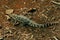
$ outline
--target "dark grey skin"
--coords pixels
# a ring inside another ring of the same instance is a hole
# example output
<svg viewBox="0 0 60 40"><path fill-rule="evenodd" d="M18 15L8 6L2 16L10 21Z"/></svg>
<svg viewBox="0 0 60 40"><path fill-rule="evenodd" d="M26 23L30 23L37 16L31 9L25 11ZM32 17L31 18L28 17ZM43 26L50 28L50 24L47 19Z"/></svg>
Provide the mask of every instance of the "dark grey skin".
<svg viewBox="0 0 60 40"><path fill-rule="evenodd" d="M25 26L38 27L42 28L52 26L57 24L59 24L54 22L52 23L39 24L31 20L25 16L21 15L13 14L8 14L8 15L13 23L16 24L17 22L24 25Z"/></svg>

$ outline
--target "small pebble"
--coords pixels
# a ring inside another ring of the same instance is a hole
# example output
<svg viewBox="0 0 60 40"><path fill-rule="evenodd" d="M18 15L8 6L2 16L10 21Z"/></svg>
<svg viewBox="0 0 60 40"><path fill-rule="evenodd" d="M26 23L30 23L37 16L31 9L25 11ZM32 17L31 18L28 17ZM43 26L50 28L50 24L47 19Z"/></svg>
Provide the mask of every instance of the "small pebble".
<svg viewBox="0 0 60 40"><path fill-rule="evenodd" d="M26 2L23 3L26 4Z"/></svg>
<svg viewBox="0 0 60 40"><path fill-rule="evenodd" d="M13 13L14 10L12 9L7 9L6 11L6 15L7 14Z"/></svg>

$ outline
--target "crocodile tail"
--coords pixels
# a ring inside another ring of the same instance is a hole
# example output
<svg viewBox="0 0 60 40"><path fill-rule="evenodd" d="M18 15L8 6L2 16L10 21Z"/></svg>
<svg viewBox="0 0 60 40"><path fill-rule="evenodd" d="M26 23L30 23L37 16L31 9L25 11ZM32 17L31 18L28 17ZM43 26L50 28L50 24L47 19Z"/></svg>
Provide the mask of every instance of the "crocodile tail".
<svg viewBox="0 0 60 40"><path fill-rule="evenodd" d="M56 22L52 23L46 23L41 27L48 27L56 25L58 25L58 23L54 23Z"/></svg>
<svg viewBox="0 0 60 40"><path fill-rule="evenodd" d="M57 25L59 24L56 22L57 23L53 22L53 23L49 23L41 24L35 23L31 23L30 26L35 27L43 28L52 26Z"/></svg>

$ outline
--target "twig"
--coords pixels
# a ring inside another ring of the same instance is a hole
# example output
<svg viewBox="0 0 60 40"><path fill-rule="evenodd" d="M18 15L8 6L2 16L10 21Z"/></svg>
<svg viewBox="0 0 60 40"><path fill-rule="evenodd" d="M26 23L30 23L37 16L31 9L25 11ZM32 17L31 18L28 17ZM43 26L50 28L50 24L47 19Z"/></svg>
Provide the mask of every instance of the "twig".
<svg viewBox="0 0 60 40"><path fill-rule="evenodd" d="M56 40L57 40L59 39L55 36L52 37Z"/></svg>
<svg viewBox="0 0 60 40"><path fill-rule="evenodd" d="M54 1L50 1L55 4L60 5L60 3Z"/></svg>

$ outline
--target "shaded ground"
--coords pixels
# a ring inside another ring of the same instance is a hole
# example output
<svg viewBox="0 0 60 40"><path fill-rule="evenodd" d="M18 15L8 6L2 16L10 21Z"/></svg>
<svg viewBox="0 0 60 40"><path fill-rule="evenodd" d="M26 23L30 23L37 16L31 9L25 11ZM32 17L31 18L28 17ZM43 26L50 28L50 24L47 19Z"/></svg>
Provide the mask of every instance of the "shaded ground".
<svg viewBox="0 0 60 40"><path fill-rule="evenodd" d="M13 26L12 23L8 21L5 15L6 13L5 11L8 9L13 9L14 11L13 13L20 14L27 16L28 17L31 18L31 20L33 20L36 21L37 23L47 23L47 22L55 22L57 21L60 20L60 6L59 5L57 5L51 2L52 0L0 0L0 24L1 26L0 26L0 38L1 40L57 40L55 39L55 36L57 39L60 40L60 25L52 26L51 27L47 27L47 28L33 28L33 27L26 27L24 26L24 27L21 27L21 26L19 27L19 26ZM32 7L35 11L32 10ZM54 1L56 1L54 0ZM32 11L31 10L32 10ZM33 12L32 12L33 11Z"/></svg>

